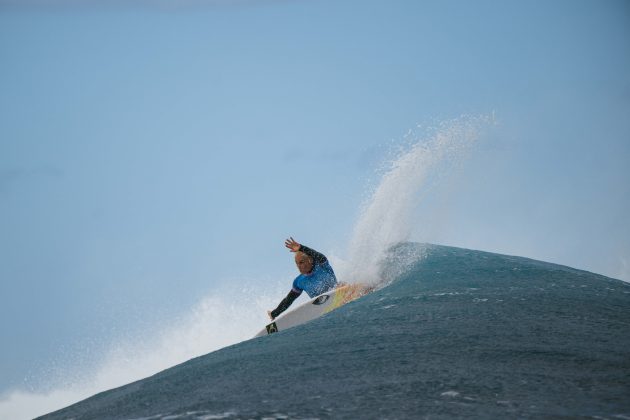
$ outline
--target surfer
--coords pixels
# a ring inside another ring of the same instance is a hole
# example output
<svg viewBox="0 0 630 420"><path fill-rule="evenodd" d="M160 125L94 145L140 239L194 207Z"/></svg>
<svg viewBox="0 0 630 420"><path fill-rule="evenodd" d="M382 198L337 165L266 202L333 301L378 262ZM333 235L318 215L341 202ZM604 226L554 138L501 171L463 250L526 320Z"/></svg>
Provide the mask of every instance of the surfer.
<svg viewBox="0 0 630 420"><path fill-rule="evenodd" d="M300 273L293 282L292 287L288 294L280 303L276 309L267 312L272 321L288 308L293 302L304 291L312 298L333 289L337 286L337 280L335 274L326 257L322 254L312 249L300 244L291 237L285 241L285 245L291 252L295 253L295 262Z"/></svg>

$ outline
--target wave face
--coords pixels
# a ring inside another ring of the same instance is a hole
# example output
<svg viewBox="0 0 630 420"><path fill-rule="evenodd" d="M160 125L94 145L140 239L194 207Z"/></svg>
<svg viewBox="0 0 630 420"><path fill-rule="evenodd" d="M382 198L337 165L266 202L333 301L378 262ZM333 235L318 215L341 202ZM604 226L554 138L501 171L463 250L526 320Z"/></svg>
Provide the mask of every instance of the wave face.
<svg viewBox="0 0 630 420"><path fill-rule="evenodd" d="M233 345L174 367L146 379L95 396L43 418L221 418L359 418L476 417L487 418L599 416L625 418L630 415L630 288L625 282L562 266L523 258L441 246L403 242L390 248L385 257L382 276L393 276L390 285L303 326ZM400 269L400 260L406 261L404 270Z"/></svg>

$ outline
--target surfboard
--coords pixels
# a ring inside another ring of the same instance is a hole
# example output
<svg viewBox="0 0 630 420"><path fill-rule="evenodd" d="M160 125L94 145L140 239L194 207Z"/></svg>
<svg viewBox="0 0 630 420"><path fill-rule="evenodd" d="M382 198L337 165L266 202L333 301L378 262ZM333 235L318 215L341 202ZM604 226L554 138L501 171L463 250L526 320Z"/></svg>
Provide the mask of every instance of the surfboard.
<svg viewBox="0 0 630 420"><path fill-rule="evenodd" d="M374 288L363 284L349 284L337 288L320 295L290 311L285 312L273 321L265 326L255 337L259 337L288 329L300 325L317 318L335 309L370 292Z"/></svg>

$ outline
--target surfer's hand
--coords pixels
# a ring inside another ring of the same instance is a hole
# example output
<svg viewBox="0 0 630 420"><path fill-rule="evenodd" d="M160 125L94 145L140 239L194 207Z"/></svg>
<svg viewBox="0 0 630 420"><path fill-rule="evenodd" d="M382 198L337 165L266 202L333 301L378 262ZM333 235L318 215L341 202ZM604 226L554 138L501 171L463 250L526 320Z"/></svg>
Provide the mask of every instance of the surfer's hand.
<svg viewBox="0 0 630 420"><path fill-rule="evenodd" d="M289 239L285 240L285 246L291 250L291 252L296 252L300 250L301 245L297 242L291 237Z"/></svg>
<svg viewBox="0 0 630 420"><path fill-rule="evenodd" d="M271 313L273 311L267 311L267 313L269 317L273 322L274 318Z"/></svg>

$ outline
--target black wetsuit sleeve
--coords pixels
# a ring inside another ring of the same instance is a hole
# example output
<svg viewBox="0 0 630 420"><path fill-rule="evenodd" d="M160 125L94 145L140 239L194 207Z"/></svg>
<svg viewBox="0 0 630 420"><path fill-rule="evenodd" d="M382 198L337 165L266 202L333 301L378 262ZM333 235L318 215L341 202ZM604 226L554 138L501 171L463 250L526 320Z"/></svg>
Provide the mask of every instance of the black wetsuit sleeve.
<svg viewBox="0 0 630 420"><path fill-rule="evenodd" d="M280 303L277 308L271 311L271 315L274 319L287 309L293 302L296 298L300 296L301 292L297 292L292 289L284 299Z"/></svg>
<svg viewBox="0 0 630 420"><path fill-rule="evenodd" d="M312 258L313 258L313 262L315 265L319 265L327 262L327 258L322 254L310 248L303 245L301 245L299 251L302 252Z"/></svg>

